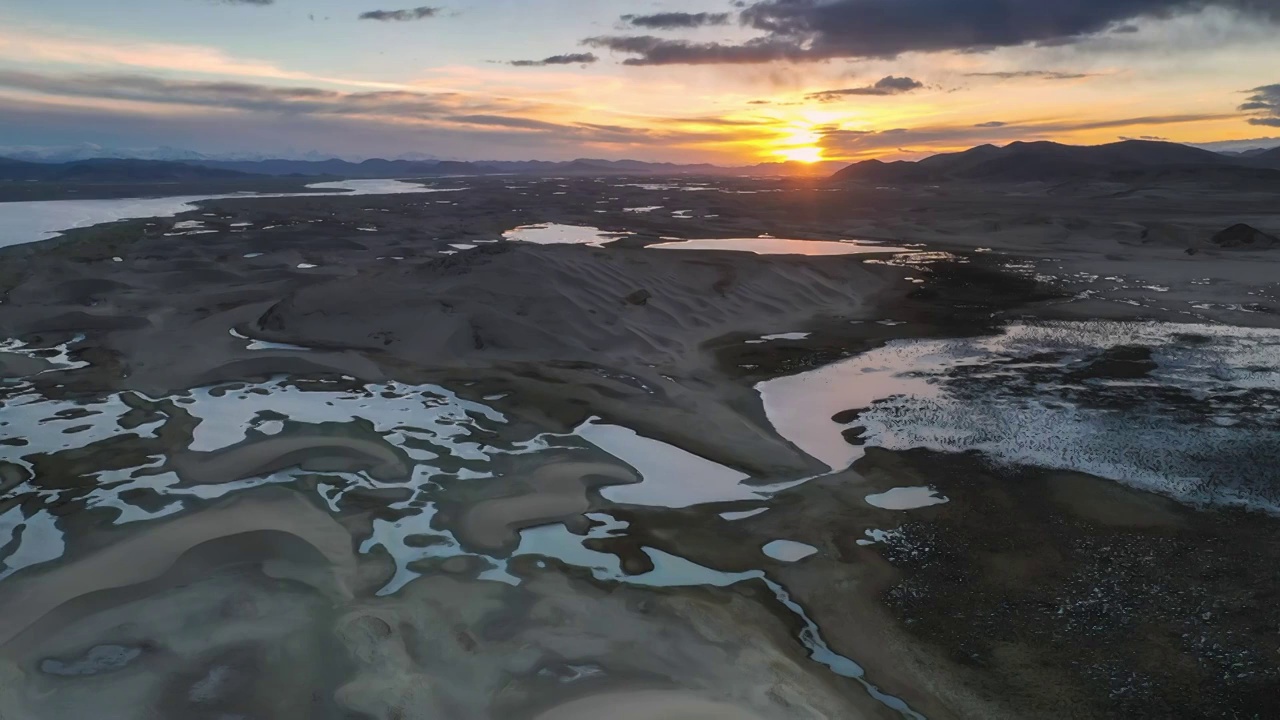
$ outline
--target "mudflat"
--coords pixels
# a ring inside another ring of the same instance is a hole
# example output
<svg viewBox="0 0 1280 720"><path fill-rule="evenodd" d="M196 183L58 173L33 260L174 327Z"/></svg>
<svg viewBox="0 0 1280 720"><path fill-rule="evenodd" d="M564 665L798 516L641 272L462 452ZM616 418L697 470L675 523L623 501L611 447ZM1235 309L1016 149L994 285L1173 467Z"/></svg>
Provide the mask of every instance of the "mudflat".
<svg viewBox="0 0 1280 720"><path fill-rule="evenodd" d="M448 718L1267 717L1280 713L1275 598L1280 591L1280 248L1214 243L1216 234L1241 222L1275 236L1280 212L1267 188L1044 186L872 186L757 179L538 179L506 177L430 181L451 192L209 200L176 217L128 220L0 249L0 543L1 715L19 717L165 717ZM538 236L591 242L527 242L503 236L517 227L549 224L593 229ZM712 243L745 238L799 243L751 243L757 253ZM652 246L698 239L696 250Z"/></svg>

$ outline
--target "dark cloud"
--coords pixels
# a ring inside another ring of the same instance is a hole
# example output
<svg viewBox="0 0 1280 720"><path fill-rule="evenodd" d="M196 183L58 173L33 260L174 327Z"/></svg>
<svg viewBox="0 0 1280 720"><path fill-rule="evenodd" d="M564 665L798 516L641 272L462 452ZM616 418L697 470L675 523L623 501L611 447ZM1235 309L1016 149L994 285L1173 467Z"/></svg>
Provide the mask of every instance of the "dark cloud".
<svg viewBox="0 0 1280 720"><path fill-rule="evenodd" d="M1026 70L1024 71L1000 72L981 72L967 73L965 77L1004 79L1030 79L1063 80L1083 79L1096 76L1091 73L1072 73L1038 70Z"/></svg>
<svg viewBox="0 0 1280 720"><path fill-rule="evenodd" d="M274 4L274 0L216 0L214 1L222 4L239 5L253 5L262 6Z"/></svg>
<svg viewBox="0 0 1280 720"><path fill-rule="evenodd" d="M425 6L401 10L374 10L361 13L358 19L365 20L371 20L387 22L402 22L426 19L438 16L442 12L441 8Z"/></svg>
<svg viewBox="0 0 1280 720"><path fill-rule="evenodd" d="M597 62L600 59L592 53L575 53L573 54L564 54L552 56L539 60L523 60L511 61L507 64L518 67L533 67L557 65L584 64L589 64Z"/></svg>
<svg viewBox="0 0 1280 720"><path fill-rule="evenodd" d="M973 125L974 128L996 128L1005 127L1007 123L999 121L991 121Z"/></svg>
<svg viewBox="0 0 1280 720"><path fill-rule="evenodd" d="M623 15L621 19L632 26L654 30L689 29L707 26L718 26L727 25L730 20L730 13L706 13L667 12L647 15Z"/></svg>
<svg viewBox="0 0 1280 720"><path fill-rule="evenodd" d="M701 43L668 40L653 36L598 36L585 39L583 45L639 56L622 61L627 65L714 64L752 64L783 60L803 61L816 59L808 50L794 42L786 40L757 39L738 45L728 45L720 43Z"/></svg>
<svg viewBox="0 0 1280 720"><path fill-rule="evenodd" d="M47 75L17 71L0 71L0 86L38 92L43 94L219 108L286 114L331 114L335 115L388 114L411 116L430 116L453 109L458 96L450 93L418 93L401 91L343 92L304 86L284 87L225 81L186 81L139 75Z"/></svg>
<svg viewBox="0 0 1280 720"><path fill-rule="evenodd" d="M641 133L628 138L623 128L611 133L588 127L543 130L509 129L492 125L456 123L433 125L398 122L375 122L362 117L313 115L293 116L288 123L249 113L181 113L160 119L123 107L94 107L6 98L0 121L0 136L5 143L19 145L79 145L89 142L107 147L134 148L168 145L213 153L263 152L289 154L281 148L296 147L361 159L367 157L395 157L411 147L452 157L480 159L526 159L530 157L567 160L583 156L585 150L613 155L630 152L631 146L646 146L646 156L688 163L689 151L680 145L682 138ZM699 160L716 158L700 155Z"/></svg>
<svg viewBox="0 0 1280 720"><path fill-rule="evenodd" d="M471 125L491 126L507 128L534 130L552 130L564 127L558 124L534 119L515 116L487 115L478 114L476 115L457 115L444 117L447 121Z"/></svg>
<svg viewBox="0 0 1280 720"><path fill-rule="evenodd" d="M886 96L907 93L924 87L923 83L909 77L886 76L872 85L861 87L822 91L807 95L806 99L819 102L832 102L848 96Z"/></svg>
<svg viewBox="0 0 1280 720"><path fill-rule="evenodd" d="M1030 125L1025 127L1037 129L1043 132L1057 133L1073 131L1109 129L1129 127L1154 126L1193 123L1230 119L1235 116L1227 114L1181 114L1179 115L1146 116L1074 123L1059 123Z"/></svg>
<svg viewBox="0 0 1280 720"><path fill-rule="evenodd" d="M1261 126L1280 127L1280 83L1256 88L1250 91L1250 95L1245 103L1241 105L1239 109L1250 114L1248 122L1253 125Z"/></svg>
<svg viewBox="0 0 1280 720"><path fill-rule="evenodd" d="M1280 4L1270 0L1065 0L1058 2L1042 0L757 0L743 5L739 20L745 25L761 32L761 36L740 44L700 43L643 36L610 36L587 38L586 44L636 56L623 62L633 65L751 63L778 61L814 61L837 58L891 58L903 53L952 50L971 51L1030 44L1053 45L1071 44L1087 37L1122 29L1127 31L1134 21L1167 18L1194 13L1212 7L1238 11L1255 19L1272 23L1280 21Z"/></svg>

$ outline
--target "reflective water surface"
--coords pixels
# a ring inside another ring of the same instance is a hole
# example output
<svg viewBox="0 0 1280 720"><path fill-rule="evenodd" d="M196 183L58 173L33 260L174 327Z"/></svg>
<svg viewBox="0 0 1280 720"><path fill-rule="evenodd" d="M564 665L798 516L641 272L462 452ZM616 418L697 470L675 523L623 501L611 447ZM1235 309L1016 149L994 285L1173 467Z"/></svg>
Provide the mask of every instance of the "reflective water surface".
<svg viewBox="0 0 1280 720"><path fill-rule="evenodd" d="M244 198L312 197L334 195L377 195L457 191L457 188L437 188L396 180L340 180L310 184L306 187L318 192L288 193L259 193L247 192L215 195L87 200L65 200L14 202L0 202L0 248L49 238L67 230L133 218L170 217L196 209L194 203L205 200ZM186 228L189 233L203 232L194 226Z"/></svg>
<svg viewBox="0 0 1280 720"><path fill-rule="evenodd" d="M764 237L750 238L700 239L683 240L649 245L651 249L679 250L707 250L748 252L764 255L805 255L809 256L850 255L905 252L904 248L849 241L834 242Z"/></svg>
<svg viewBox="0 0 1280 720"><path fill-rule="evenodd" d="M1266 463L1239 466L1239 457L1261 456L1280 445L1280 331L1215 325L1094 321L1016 324L994 337L935 340L898 340L853 358L797 375L767 381L757 386L769 419L785 438L834 469L848 468L870 446L901 450L920 447L953 452L976 450L999 461L1087 472L1188 501L1238 504L1280 513L1280 486Z"/></svg>
<svg viewBox="0 0 1280 720"><path fill-rule="evenodd" d="M630 233L616 233L606 232L594 227L547 223L541 223L516 227L503 233L505 240L527 242L538 244L579 244L599 247L626 236Z"/></svg>
<svg viewBox="0 0 1280 720"><path fill-rule="evenodd" d="M829 552L778 532L734 551L751 562L722 570L685 557L640 521L650 513L709 513L735 525L769 518L783 492L815 478L756 477L598 417L559 433L438 386L290 378L202 387L158 398L132 392L66 399L31 378L77 367L73 341L46 348L5 340L0 353L27 378L0 382L0 559L0 708L6 716L132 718L137 707L154 707L164 717L290 717L291 708L308 707L308 717L635 717L814 718L855 716L823 674L853 679L884 712L919 718L907 704L880 691L853 657L834 651L808 610L793 599L781 572L831 561ZM1214 450L1280 442L1280 332L1149 323L1016 324L995 336L956 340L897 340L835 364L759 384L763 412L779 434L835 471L844 471L870 447L981 451L995 461L1084 470L1193 501L1252 504L1274 510L1268 469L1238 471L1226 482ZM910 513L948 501L926 486L905 485L864 495L869 507ZM874 545L893 531L851 531L850 542ZM252 349L302 353L306 348L265 344L236 333ZM806 339L806 333L781 333L762 340ZM783 704L758 688L790 693Z"/></svg>

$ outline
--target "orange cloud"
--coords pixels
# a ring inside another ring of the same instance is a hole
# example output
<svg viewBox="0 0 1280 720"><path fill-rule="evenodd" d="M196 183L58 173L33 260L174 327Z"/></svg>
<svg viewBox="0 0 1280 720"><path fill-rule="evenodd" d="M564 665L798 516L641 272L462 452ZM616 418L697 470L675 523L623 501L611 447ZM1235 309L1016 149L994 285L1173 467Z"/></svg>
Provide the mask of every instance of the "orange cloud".
<svg viewBox="0 0 1280 720"><path fill-rule="evenodd" d="M404 89L403 85L398 84L316 76L308 73L287 70L265 61L234 58L217 49L203 46L162 43L117 42L82 36L67 35L59 36L40 31L9 28L0 30L0 59L24 63L37 62L99 67L136 68L248 78L297 80L375 89Z"/></svg>

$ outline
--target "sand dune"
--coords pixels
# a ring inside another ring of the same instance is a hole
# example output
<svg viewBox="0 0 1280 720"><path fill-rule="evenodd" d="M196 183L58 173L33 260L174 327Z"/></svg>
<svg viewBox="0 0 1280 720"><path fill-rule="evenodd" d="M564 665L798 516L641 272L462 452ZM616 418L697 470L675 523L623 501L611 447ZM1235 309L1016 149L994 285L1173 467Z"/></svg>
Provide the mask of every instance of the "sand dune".
<svg viewBox="0 0 1280 720"><path fill-rule="evenodd" d="M886 284L855 259L784 257L763 259L743 254L711 253L670 258L651 251L496 245L407 270L392 270L302 288L271 308L258 321L258 331L268 339L315 347L355 347L394 355L419 363L443 365L512 360L642 364L683 362L699 344L736 329L745 329L764 322L799 322L820 313L855 313Z"/></svg>
<svg viewBox="0 0 1280 720"><path fill-rule="evenodd" d="M31 628L40 619L52 613L60 615L54 625L67 623L67 613L78 614L75 604L82 598L92 606L94 598L111 605L110 595L105 591L146 583L165 574L178 563L180 557L198 547L216 540L265 531L293 536L323 554L336 573L337 589L354 579L354 563L348 534L332 518L311 506L300 495L268 489L183 518L181 522L171 522L149 527L147 532L111 544L29 582L15 580L0 586L0 643L6 653L12 651L11 642ZM38 642L38 633L29 636L25 642Z"/></svg>
<svg viewBox="0 0 1280 720"><path fill-rule="evenodd" d="M458 527L459 541L484 550L492 550L518 545L520 529L554 521L561 521L584 514L591 506L588 491L592 488L591 478L596 486L606 481L613 484L637 483L640 479L624 468L601 463L555 462L535 468L521 484L527 486L529 492L477 502L466 507Z"/></svg>
<svg viewBox="0 0 1280 720"><path fill-rule="evenodd" d="M184 482L199 485L225 483L248 477L266 475L278 470L296 466L309 471L350 471L363 470L379 480L407 479L412 470L411 464L391 447L376 439L318 435L295 435L260 439L211 453L181 453L172 458L173 465Z"/></svg>
<svg viewBox="0 0 1280 720"><path fill-rule="evenodd" d="M760 720L757 715L730 705L708 701L691 694L670 692L650 691L644 692L604 694L581 699L550 710L537 716L536 720L595 720L606 717L612 720L725 720Z"/></svg>

